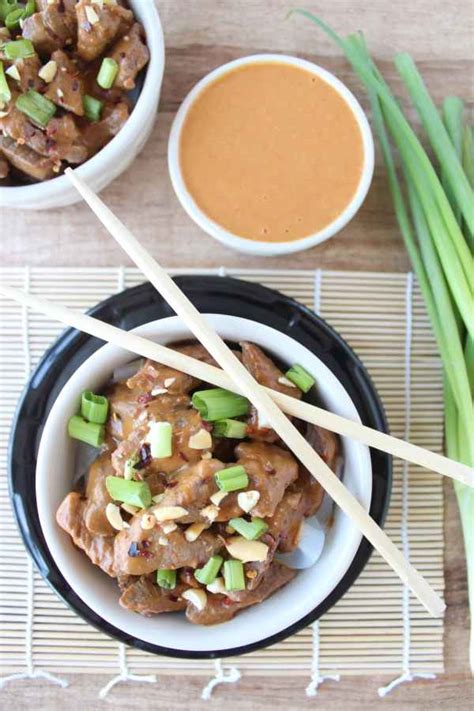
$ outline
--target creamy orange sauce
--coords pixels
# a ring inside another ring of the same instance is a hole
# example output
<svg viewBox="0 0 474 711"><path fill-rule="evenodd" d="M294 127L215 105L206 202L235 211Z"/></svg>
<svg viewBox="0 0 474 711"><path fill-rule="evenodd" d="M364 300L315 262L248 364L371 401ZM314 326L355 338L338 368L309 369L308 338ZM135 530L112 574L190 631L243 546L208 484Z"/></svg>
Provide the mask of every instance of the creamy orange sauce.
<svg viewBox="0 0 474 711"><path fill-rule="evenodd" d="M188 112L180 136L180 164L184 181L195 202L206 215L233 234L250 239L277 242L292 241L315 233L336 219L352 199L359 183L363 164L362 135L353 113L346 102L329 84L304 69L278 62L243 65L222 76L202 90Z"/></svg>

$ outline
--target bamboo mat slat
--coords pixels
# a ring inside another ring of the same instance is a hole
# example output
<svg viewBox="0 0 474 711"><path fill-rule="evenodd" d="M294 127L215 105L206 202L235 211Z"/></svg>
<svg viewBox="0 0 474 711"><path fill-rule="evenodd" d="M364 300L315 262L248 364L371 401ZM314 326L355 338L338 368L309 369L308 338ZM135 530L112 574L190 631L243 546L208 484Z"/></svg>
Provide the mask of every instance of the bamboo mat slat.
<svg viewBox="0 0 474 711"><path fill-rule="evenodd" d="M29 372L63 328L40 314L24 312L20 306L0 299L0 533L0 667L2 675L27 673L37 669L67 677L68 672L90 673L173 674L208 674L214 669L211 661L164 659L118 644L82 621L55 596L34 569L22 545L9 505L6 477L7 442L14 408ZM383 399L392 433L439 452L442 448L442 381L439 359L419 290L411 275L301 270L221 270L199 270L209 274L223 273L276 288L321 313L347 340L366 365ZM313 691L324 677L340 674L429 674L443 672L443 621L430 618L375 553L351 591L315 625L270 648L224 661L247 675L279 675L283 672L312 679ZM391 505L386 524L387 531L440 593L444 591L443 562L443 501L441 476L396 461ZM90 268L68 269L39 267L31 269L5 268L0 271L6 282L76 309L86 309L123 288L138 284L144 279L135 268ZM194 269L179 269L172 274L194 274Z"/></svg>

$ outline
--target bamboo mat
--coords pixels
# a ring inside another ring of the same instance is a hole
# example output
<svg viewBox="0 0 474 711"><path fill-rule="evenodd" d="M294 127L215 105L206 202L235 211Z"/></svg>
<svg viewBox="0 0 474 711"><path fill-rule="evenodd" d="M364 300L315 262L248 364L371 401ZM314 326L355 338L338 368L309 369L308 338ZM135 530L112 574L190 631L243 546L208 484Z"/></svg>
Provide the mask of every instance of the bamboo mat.
<svg viewBox="0 0 474 711"><path fill-rule="evenodd" d="M151 681L166 674L217 674L203 694L208 697L215 683L236 680L240 675L300 675L307 694L313 696L322 680L340 675L381 674L396 676L394 683L443 671L443 621L430 618L376 553L360 577L344 598L315 625L272 647L240 657L219 662L162 658L120 645L86 624L57 599L33 567L22 545L10 510L5 471L10 422L19 395L32 368L62 329L60 325L5 300L0 302L0 617L0 675L35 676L53 674L66 684L68 673L111 673L111 687L116 681L132 679ZM439 360L419 290L411 274L384 274L355 272L232 270L217 272L261 283L279 290L320 312L322 316L346 338L368 368L385 405L392 433L439 452L442 445L442 383ZM439 592L443 592L443 498L441 476L395 461L392 500L386 526L387 532ZM138 270L130 268L64 269L56 268L8 268L0 271L6 282L77 309L85 309L116 292L143 281ZM172 274L197 273L182 268ZM198 272L216 274L216 270Z"/></svg>

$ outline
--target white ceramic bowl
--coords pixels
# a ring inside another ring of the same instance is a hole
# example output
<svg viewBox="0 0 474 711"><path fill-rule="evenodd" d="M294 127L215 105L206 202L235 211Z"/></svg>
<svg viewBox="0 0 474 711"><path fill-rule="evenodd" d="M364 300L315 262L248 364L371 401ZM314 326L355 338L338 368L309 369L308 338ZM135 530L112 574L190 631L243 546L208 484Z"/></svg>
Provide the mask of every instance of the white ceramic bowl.
<svg viewBox="0 0 474 711"><path fill-rule="evenodd" d="M118 603L119 593L117 584L91 563L71 542L70 537L55 523L55 513L64 496L70 491L74 473L76 445L67 435L66 424L70 416L77 412L81 392L86 389L96 390L106 383L114 369L130 360L131 354L109 343L101 348L80 366L61 391L46 422L42 436L37 460L36 487L37 506L42 529L48 547L63 576L77 594L95 613L131 638L166 648L173 654L210 653L257 643L288 628L302 619L324 601L346 573L357 552L361 539L358 529L340 510L336 510L333 524L328 533L322 555L313 568L301 572L289 584L263 603L243 611L232 621L212 627L200 627L187 622L183 614L167 614L146 618L121 608ZM314 375L319 385L320 398L326 407L340 415L358 420L358 414L346 391L328 368L303 346L280 332L256 322L232 316L208 315L208 319L224 339L254 341L286 363L290 360L300 363ZM344 483L368 511L370 506L372 487L371 459L368 448L354 441L343 440ZM170 317L139 327L136 332L164 344L191 337L190 332L177 317Z"/></svg>
<svg viewBox="0 0 474 711"><path fill-rule="evenodd" d="M129 4L135 15L144 27L150 55L142 88L137 101L129 118L118 134L93 157L76 168L76 172L96 193L104 188L127 168L144 146L152 130L158 105L164 69L165 54L162 27L154 0L129 0ZM33 209L46 209L62 207L79 202L82 198L66 176L60 176L44 182L18 186L0 187L0 206L8 208Z"/></svg>
<svg viewBox="0 0 474 711"><path fill-rule="evenodd" d="M259 54L241 58L223 65L212 71L196 84L186 97L178 110L171 129L168 147L168 163L171 180L178 199L190 217L207 233L225 245L243 253L262 256L274 256L296 252L310 248L332 237L344 227L357 212L366 196L372 180L374 165L374 146L372 134L366 115L355 97L337 77L316 64L291 56L275 54ZM331 223L318 232L297 240L273 243L244 238L230 232L210 218L201 210L187 189L181 172L179 155L181 131L190 108L202 90L221 76L243 65L273 62L289 64L307 70L332 86L346 102L352 111L361 131L363 144L364 160L360 181L352 199L342 213Z"/></svg>

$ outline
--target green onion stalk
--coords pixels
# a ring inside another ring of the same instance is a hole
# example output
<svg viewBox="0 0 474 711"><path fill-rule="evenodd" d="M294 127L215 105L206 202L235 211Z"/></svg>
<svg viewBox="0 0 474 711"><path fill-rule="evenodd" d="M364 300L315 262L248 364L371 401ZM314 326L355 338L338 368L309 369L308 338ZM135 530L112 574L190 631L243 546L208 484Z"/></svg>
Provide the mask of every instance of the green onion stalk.
<svg viewBox="0 0 474 711"><path fill-rule="evenodd" d="M406 52L395 56L395 65L420 119L436 161L431 160L371 57L362 34L352 34L343 38L324 22L306 10L297 9L292 11L304 16L320 27L339 47L368 91L371 107L373 124L380 144L399 227L423 296L443 365L444 386L445 446L448 456L470 466L474 466L474 254L474 129L464 121L464 103L457 97L447 97L439 113L412 58ZM474 673L474 489L454 481L463 532L466 556L471 620L470 665ZM398 162L394 158L393 147L398 155Z"/></svg>

